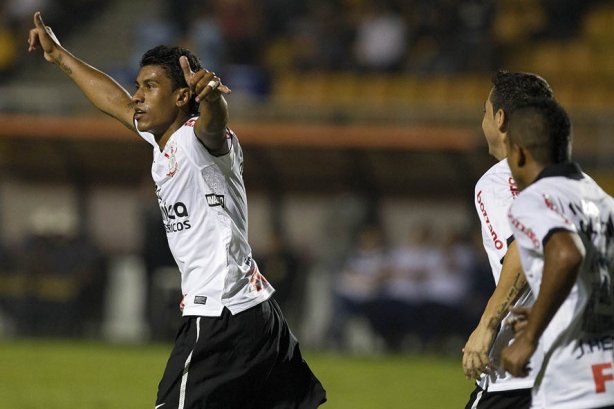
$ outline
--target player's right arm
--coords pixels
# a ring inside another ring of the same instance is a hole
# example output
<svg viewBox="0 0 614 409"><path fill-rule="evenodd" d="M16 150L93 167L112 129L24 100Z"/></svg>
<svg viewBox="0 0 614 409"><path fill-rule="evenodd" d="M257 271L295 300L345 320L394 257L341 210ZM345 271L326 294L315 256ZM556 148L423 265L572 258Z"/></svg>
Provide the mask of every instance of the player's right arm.
<svg viewBox="0 0 614 409"><path fill-rule="evenodd" d="M466 377L477 379L481 373L486 371L490 362L489 351L503 319L519 297L522 292L528 285L521 267L517 244L514 240L509 246L503 261L499 281L486 306L479 323L470 336L463 350L463 370Z"/></svg>
<svg viewBox="0 0 614 409"><path fill-rule="evenodd" d="M28 51L31 52L39 46L43 49L45 59L57 65L67 76L71 78L84 94L98 109L116 119L130 129L136 131L133 121L134 110L131 95L111 77L77 58L61 46L50 27L44 25L40 12L35 12L34 17L34 28L30 30L28 41L29 47Z"/></svg>
<svg viewBox="0 0 614 409"><path fill-rule="evenodd" d="M585 247L577 233L565 230L559 230L553 232L544 245L544 263L541 283L539 293L532 308L527 313L526 323L511 345L502 350L502 367L515 376L522 377L528 375L527 363L537 347L538 342L544 331L571 291L577 280L580 268L584 260L586 253Z"/></svg>

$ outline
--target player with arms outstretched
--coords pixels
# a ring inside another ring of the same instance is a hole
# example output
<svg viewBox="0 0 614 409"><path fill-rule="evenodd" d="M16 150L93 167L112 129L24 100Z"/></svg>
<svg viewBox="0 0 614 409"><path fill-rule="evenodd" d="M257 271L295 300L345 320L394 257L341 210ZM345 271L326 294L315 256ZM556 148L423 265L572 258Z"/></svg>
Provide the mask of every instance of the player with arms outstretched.
<svg viewBox="0 0 614 409"><path fill-rule="evenodd" d="M160 46L144 53L136 80L136 90L132 96L109 76L80 60L63 48L49 27L44 26L40 13L36 13L28 41L30 52L40 46L46 60L54 63L68 75L96 107L139 134L153 146L153 162L151 170L170 248L181 272L181 285L184 296L182 324L158 389L156 408L173 409L223 408L228 409L316 408L326 400L325 391L302 358L296 339L291 333L279 308L271 297L274 290L260 273L247 240L247 202L242 174L243 154L237 136L227 127L228 107L223 95L231 92L215 74L202 68L197 58L188 49Z"/></svg>

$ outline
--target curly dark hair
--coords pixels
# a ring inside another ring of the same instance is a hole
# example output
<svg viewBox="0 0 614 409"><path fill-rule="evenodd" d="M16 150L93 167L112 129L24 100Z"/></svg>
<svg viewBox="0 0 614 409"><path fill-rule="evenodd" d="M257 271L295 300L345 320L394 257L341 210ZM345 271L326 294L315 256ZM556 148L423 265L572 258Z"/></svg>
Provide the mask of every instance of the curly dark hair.
<svg viewBox="0 0 614 409"><path fill-rule="evenodd" d="M571 160L572 131L570 118L564 108L553 99L535 98L518 103L508 118L509 122L508 135L510 141L529 150L536 161L543 164L560 163Z"/></svg>
<svg viewBox="0 0 614 409"><path fill-rule="evenodd" d="M493 88L490 100L493 106L493 115L501 108L508 115L516 106L526 100L535 98L548 99L554 99L553 92L549 84L541 77L535 74L523 72L511 72L503 70L499 70L494 75L492 79Z"/></svg>
<svg viewBox="0 0 614 409"><path fill-rule="evenodd" d="M188 49L180 47L172 47L160 45L145 52L141 59L140 66L155 65L161 66L165 71L172 82L173 90L182 87L188 86L185 80L179 61L180 56L187 56L192 71L197 71L203 68L199 59ZM189 110L191 115L198 115L199 104L195 100L195 95L190 102Z"/></svg>

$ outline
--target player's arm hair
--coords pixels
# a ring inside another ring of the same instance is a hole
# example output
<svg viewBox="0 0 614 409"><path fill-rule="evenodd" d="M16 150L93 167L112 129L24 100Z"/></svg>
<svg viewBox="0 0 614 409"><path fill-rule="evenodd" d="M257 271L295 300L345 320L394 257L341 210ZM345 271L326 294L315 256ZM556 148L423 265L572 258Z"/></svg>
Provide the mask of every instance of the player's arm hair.
<svg viewBox="0 0 614 409"><path fill-rule="evenodd" d="M576 233L565 230L558 230L551 234L544 245L544 261L543 274L539 294L534 304L523 335L535 345L543 333L543 332L567 297L576 281L581 266L585 256L585 249L580 238Z"/></svg>
<svg viewBox="0 0 614 409"><path fill-rule="evenodd" d="M479 323L480 326L483 326L491 330L497 330L510 309L518 299L522 292L526 289L528 285L522 269L517 245L515 240L509 245L505 256L504 256L502 268L497 286L488 301Z"/></svg>
<svg viewBox="0 0 614 409"><path fill-rule="evenodd" d="M125 89L112 78L101 71L79 59L63 48L62 50L53 55L53 62L77 85L92 104L101 111L110 116L118 120L124 125L130 129L136 131L133 121L133 104L131 96Z"/></svg>
<svg viewBox="0 0 614 409"><path fill-rule="evenodd" d="M228 106L224 97L218 92L216 96L203 99L200 104L200 115L195 125L195 134L208 150L214 155L223 155L229 152L229 146L226 137L226 128L228 121Z"/></svg>

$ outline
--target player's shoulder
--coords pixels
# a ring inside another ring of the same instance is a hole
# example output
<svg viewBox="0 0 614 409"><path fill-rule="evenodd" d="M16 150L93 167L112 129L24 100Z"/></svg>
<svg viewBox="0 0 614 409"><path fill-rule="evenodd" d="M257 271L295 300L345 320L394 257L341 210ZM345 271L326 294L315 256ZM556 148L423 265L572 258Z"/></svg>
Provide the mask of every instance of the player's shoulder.
<svg viewBox="0 0 614 409"><path fill-rule="evenodd" d="M511 205L510 210L511 213L535 213L542 209L543 205L556 199L562 194L559 186L556 185L554 178L548 178L539 180L526 187L518 196Z"/></svg>
<svg viewBox="0 0 614 409"><path fill-rule="evenodd" d="M504 159L494 165L485 172L476 183L475 188L475 193L477 194L481 191L485 191L490 192L494 195L514 198L518 194L518 190L506 160Z"/></svg>
<svg viewBox="0 0 614 409"><path fill-rule="evenodd" d="M477 183L477 185L498 184L503 182L507 183L508 178L511 177L511 171L505 159L495 164L486 171L480 178Z"/></svg>

